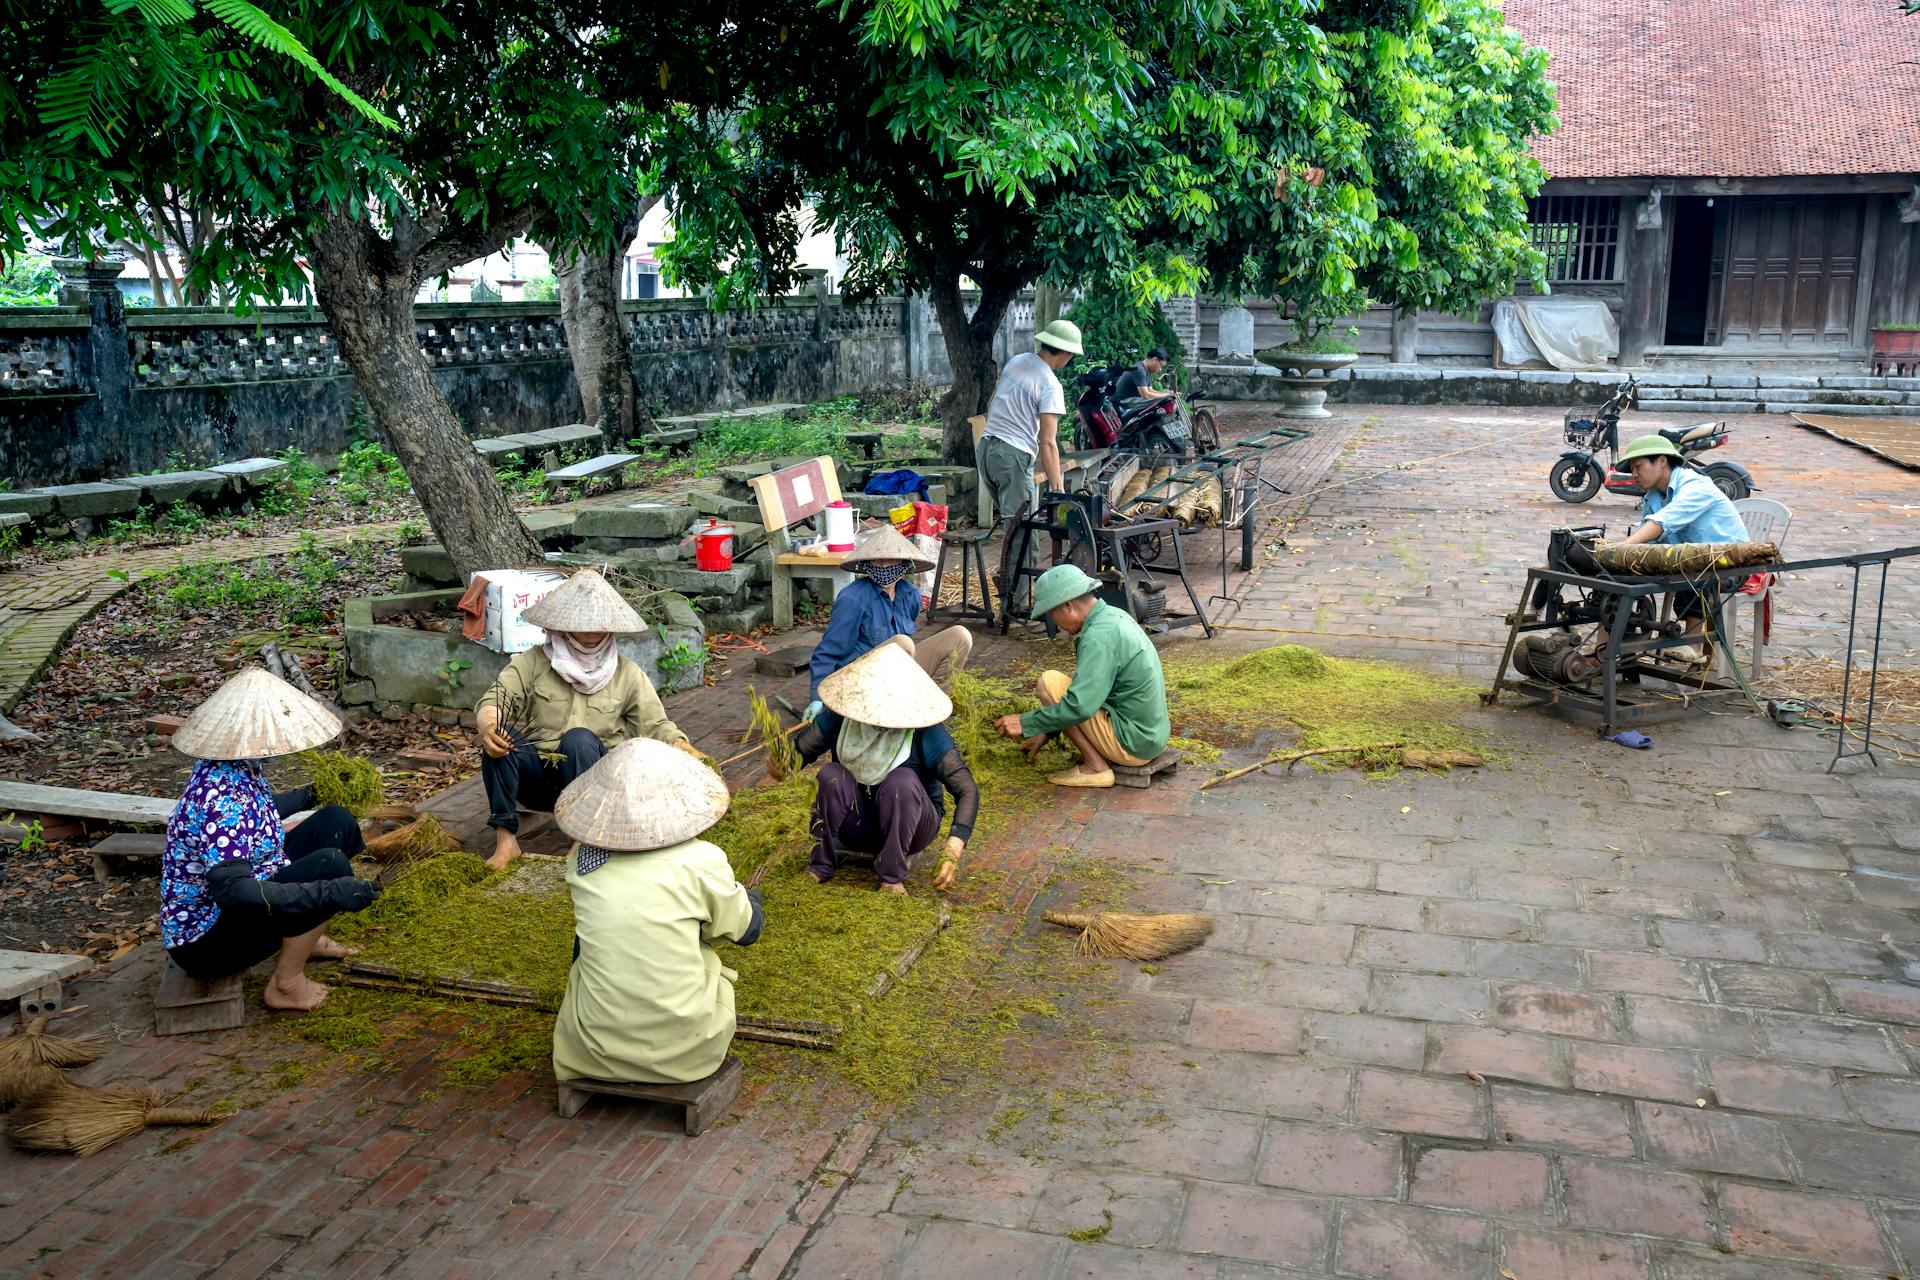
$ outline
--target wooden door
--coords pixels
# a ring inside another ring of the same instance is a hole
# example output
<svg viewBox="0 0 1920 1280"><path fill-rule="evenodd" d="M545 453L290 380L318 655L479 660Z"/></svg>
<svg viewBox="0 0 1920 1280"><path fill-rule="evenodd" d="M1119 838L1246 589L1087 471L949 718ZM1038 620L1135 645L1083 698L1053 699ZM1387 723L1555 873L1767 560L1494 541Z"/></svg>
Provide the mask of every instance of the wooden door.
<svg viewBox="0 0 1920 1280"><path fill-rule="evenodd" d="M1726 345L1779 346L1844 345L1851 342L1867 201L1859 196L1765 196L1724 198L1717 209L1708 342Z"/></svg>

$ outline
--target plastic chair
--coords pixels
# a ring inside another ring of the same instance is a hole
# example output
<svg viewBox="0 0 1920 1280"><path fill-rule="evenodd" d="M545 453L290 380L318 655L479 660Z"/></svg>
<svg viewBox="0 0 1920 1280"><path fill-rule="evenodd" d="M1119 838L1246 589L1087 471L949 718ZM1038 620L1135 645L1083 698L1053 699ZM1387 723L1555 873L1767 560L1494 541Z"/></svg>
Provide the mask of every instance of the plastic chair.
<svg viewBox="0 0 1920 1280"><path fill-rule="evenodd" d="M1750 541L1773 542L1783 553L1793 517L1792 511L1781 502L1766 498L1750 497L1734 501L1735 510L1740 514ZM1770 578L1768 584L1754 595L1744 598L1752 602L1753 647L1749 673L1758 674L1762 668L1767 629L1764 612L1778 585L1777 578ZM1733 606L1740 602L1740 598L1729 599L1723 622L1728 648L1732 648L1737 628L1737 615Z"/></svg>

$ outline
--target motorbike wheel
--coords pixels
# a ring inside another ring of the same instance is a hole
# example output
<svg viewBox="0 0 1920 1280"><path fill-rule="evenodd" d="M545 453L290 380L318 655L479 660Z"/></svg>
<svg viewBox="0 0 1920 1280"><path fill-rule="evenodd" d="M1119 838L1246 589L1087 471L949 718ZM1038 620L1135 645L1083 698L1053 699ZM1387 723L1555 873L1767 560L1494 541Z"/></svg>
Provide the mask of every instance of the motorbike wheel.
<svg viewBox="0 0 1920 1280"><path fill-rule="evenodd" d="M1243 572L1250 571L1253 566L1255 546L1256 524L1253 511L1249 511L1244 515L1241 530L1240 567Z"/></svg>
<svg viewBox="0 0 1920 1280"><path fill-rule="evenodd" d="M1549 474L1549 485L1556 497L1567 503L1582 503L1592 498L1599 490L1603 481L1603 472L1597 464L1566 458L1555 463Z"/></svg>
<svg viewBox="0 0 1920 1280"><path fill-rule="evenodd" d="M1220 447L1220 436L1216 418L1211 410L1201 407L1192 413L1191 430L1193 441L1196 448L1201 454L1213 452Z"/></svg>
<svg viewBox="0 0 1920 1280"><path fill-rule="evenodd" d="M1729 500L1737 501L1751 496L1751 485L1738 472L1722 464L1713 464L1703 469L1705 475L1710 478Z"/></svg>
<svg viewBox="0 0 1920 1280"><path fill-rule="evenodd" d="M1144 459L1151 459L1157 456L1163 456L1176 458L1182 455L1183 451L1175 446L1163 431L1156 427L1144 432L1135 450L1143 456L1143 466L1151 465Z"/></svg>

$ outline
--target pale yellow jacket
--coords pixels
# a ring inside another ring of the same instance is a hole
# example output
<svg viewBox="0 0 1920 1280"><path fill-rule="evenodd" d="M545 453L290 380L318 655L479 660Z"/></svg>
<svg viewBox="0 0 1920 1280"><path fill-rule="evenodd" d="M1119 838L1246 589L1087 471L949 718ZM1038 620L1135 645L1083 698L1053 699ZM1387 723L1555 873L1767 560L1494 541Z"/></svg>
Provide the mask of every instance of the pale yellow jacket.
<svg viewBox="0 0 1920 1280"><path fill-rule="evenodd" d="M704 1078L720 1068L735 1030L734 973L723 966L710 943L718 939L739 940L750 931L753 907L719 847L697 838L653 851L610 853L605 864L584 875L579 873L579 846L569 855L566 877L574 907L580 953L573 963L555 1028L554 1068L557 1079L595 1079L619 1082L686 1082Z"/></svg>
<svg viewBox="0 0 1920 1280"><path fill-rule="evenodd" d="M594 733L608 749L627 739L645 737L672 744L687 738L669 718L650 680L637 664L621 655L613 679L595 695L582 694L557 673L543 649L535 648L516 654L476 705L497 707L504 721L521 725L540 751L556 751L561 735L571 728L584 728Z"/></svg>

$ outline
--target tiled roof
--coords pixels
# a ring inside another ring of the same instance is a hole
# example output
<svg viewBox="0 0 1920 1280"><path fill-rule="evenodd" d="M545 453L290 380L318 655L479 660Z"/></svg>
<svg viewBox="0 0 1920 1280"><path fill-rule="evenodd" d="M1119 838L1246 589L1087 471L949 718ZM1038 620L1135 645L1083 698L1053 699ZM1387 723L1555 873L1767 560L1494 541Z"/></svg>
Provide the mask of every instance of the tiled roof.
<svg viewBox="0 0 1920 1280"><path fill-rule="evenodd" d="M1535 152L1552 177L1745 177L1920 172L1920 15L1903 14L1898 0L1506 0L1506 19L1512 28L1550 53L1549 77L1558 87L1560 131L1535 143Z"/></svg>

